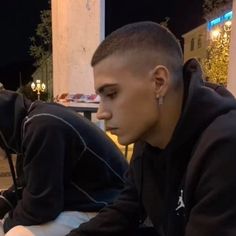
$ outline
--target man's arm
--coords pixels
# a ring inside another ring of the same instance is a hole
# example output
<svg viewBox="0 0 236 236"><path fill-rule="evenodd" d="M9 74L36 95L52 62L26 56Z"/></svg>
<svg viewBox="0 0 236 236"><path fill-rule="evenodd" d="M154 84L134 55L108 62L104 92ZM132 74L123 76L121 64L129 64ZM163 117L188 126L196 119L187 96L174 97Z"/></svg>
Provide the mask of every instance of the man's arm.
<svg viewBox="0 0 236 236"><path fill-rule="evenodd" d="M7 213L15 207L16 203L16 196L14 191L11 186L11 188L8 189L1 192L0 195L0 219L4 219L3 218L6 214Z"/></svg>
<svg viewBox="0 0 236 236"><path fill-rule="evenodd" d="M125 187L120 196L111 206L106 207L99 212L97 216L90 220L89 222L81 224L79 228L71 231L67 236L75 236L110 235L124 235L124 233L132 232L136 228L137 228L139 223L140 217L140 212L142 207L139 201L138 194L133 181L131 168L130 168L127 179Z"/></svg>
<svg viewBox="0 0 236 236"><path fill-rule="evenodd" d="M17 194L15 191L15 186L13 185L11 186L7 189L0 192L0 219L1 219L10 211L14 209L17 203L17 196L21 198L24 180L22 179L24 179L21 171L19 171L17 175L18 176L16 181L17 183ZM18 167L22 162L22 158L19 158L19 160L17 156L17 160L16 163L18 163Z"/></svg>
<svg viewBox="0 0 236 236"><path fill-rule="evenodd" d="M23 143L24 161L24 168L25 186L22 195L22 199L17 204L11 215L5 220L4 225L5 232L15 225L33 225L45 223L56 218L63 208L64 198L64 187L63 183L64 173L64 156L66 143L64 138L64 134L57 122L53 120L46 127L44 122L50 122L47 120L36 120L37 127L34 122L28 124L24 137Z"/></svg>

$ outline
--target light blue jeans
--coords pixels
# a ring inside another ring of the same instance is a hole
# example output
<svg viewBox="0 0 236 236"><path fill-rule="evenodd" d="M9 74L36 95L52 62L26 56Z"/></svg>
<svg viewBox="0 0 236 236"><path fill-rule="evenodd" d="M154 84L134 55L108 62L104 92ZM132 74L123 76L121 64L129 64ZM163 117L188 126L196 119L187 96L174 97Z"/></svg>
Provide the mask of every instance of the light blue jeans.
<svg viewBox="0 0 236 236"><path fill-rule="evenodd" d="M64 236L69 233L72 229L79 227L80 224L86 222L95 216L98 213L88 212L87 212L65 211L60 214L55 220L44 224L38 225L26 226L22 226L20 225L13 228L4 235L6 236ZM0 226L0 236L4 236L3 230L1 225L2 223L1 221Z"/></svg>

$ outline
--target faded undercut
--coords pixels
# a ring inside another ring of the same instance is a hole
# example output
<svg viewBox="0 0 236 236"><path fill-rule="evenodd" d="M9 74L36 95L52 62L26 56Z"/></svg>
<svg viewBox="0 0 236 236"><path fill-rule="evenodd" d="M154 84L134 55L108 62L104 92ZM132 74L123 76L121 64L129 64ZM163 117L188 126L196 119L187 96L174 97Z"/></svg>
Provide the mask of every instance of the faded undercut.
<svg viewBox="0 0 236 236"><path fill-rule="evenodd" d="M176 38L168 29L156 23L146 21L148 22L139 22L126 25L120 28L113 32L104 39L98 47L95 52L92 58L91 63L93 67L101 61L111 55L117 53L123 53L134 50L140 53L145 50L147 51L149 50L155 54L159 64L166 66L175 77L182 77L183 55L181 47L178 40Z"/></svg>

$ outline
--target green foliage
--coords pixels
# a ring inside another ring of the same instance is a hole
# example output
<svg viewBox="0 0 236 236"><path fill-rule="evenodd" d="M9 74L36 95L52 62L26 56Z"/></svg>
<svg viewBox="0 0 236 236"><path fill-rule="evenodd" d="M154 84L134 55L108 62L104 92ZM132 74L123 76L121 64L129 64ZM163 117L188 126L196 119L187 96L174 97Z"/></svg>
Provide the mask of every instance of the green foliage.
<svg viewBox="0 0 236 236"><path fill-rule="evenodd" d="M37 26L36 31L34 36L30 38L31 44L29 51L30 55L34 57L36 61L35 66L40 66L45 59L52 53L52 34L51 15L51 10L49 9L50 10L45 10L41 11L40 17L41 21ZM49 3L50 5L50 0Z"/></svg>
<svg viewBox="0 0 236 236"><path fill-rule="evenodd" d="M230 10L228 9L232 8L232 0L204 0L203 6L203 11L204 17L208 20L210 20L215 17L220 15L227 10Z"/></svg>
<svg viewBox="0 0 236 236"><path fill-rule="evenodd" d="M229 31L225 31L223 27L221 27L221 30L219 35L215 40L211 40L207 49L207 58L203 59L202 62L202 66L208 80L211 82L217 83L226 86L227 84L228 67L229 61L229 55L230 37L230 33Z"/></svg>
<svg viewBox="0 0 236 236"><path fill-rule="evenodd" d="M229 1L227 0L205 0L203 4L203 9L205 14L206 12L206 14L211 12L215 9L217 9L221 7L221 6L226 4Z"/></svg>

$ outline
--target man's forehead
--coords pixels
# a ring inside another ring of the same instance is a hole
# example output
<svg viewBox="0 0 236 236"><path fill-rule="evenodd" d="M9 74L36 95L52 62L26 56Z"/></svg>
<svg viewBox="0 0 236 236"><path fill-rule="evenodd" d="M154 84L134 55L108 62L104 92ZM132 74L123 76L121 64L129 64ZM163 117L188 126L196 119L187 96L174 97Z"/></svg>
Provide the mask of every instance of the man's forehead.
<svg viewBox="0 0 236 236"><path fill-rule="evenodd" d="M98 64L94 66L94 74L99 73L114 73L125 70L128 71L135 73L139 73L146 72L154 67L158 64L159 64L159 57L156 52L152 52L149 50L130 50L126 52L118 52L106 57L98 63Z"/></svg>
<svg viewBox="0 0 236 236"><path fill-rule="evenodd" d="M94 66L94 73L98 72L96 71L101 72L101 71L104 72L119 69L119 68L124 66L127 62L127 61L126 57L122 54L113 54L103 59L98 63Z"/></svg>
<svg viewBox="0 0 236 236"><path fill-rule="evenodd" d="M114 84L117 79L117 78L121 76L121 73L124 73L127 67L128 68L129 68L124 62L121 57L113 56L109 56L111 57L108 57L99 62L98 64L93 67L94 78L95 88L106 85Z"/></svg>

